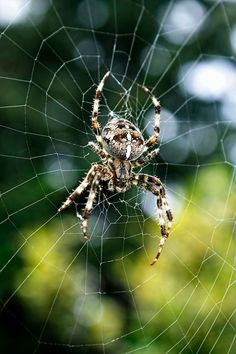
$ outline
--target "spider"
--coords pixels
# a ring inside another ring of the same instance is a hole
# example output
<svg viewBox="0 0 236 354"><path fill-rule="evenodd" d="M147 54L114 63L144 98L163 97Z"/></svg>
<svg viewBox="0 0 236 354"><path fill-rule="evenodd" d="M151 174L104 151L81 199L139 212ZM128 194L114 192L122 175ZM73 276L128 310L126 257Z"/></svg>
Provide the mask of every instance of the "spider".
<svg viewBox="0 0 236 354"><path fill-rule="evenodd" d="M159 178L145 174L137 174L133 172L133 168L142 166L158 154L159 148L147 151L157 143L160 131L160 103L147 87L143 87L144 91L150 95L153 104L155 108L154 123L154 133L146 142L139 129L128 120L117 116L107 123L102 130L97 120L101 95L105 81L111 72L107 72L100 82L96 90L92 113L92 129L95 135L97 142L89 142L90 147L98 154L103 164L93 164L86 176L76 189L68 196L66 200L58 210L59 212L64 210L78 198L86 188L90 186L89 196L81 218L82 224L81 226L84 238L88 239L87 231L88 225L88 219L93 207L98 190L108 189L109 191L119 193L124 192L133 185L147 190L154 194L157 198L157 206L161 237L157 253L151 265L154 265L158 259L163 249L165 241L168 237L173 218L172 213L168 205L164 187Z"/></svg>

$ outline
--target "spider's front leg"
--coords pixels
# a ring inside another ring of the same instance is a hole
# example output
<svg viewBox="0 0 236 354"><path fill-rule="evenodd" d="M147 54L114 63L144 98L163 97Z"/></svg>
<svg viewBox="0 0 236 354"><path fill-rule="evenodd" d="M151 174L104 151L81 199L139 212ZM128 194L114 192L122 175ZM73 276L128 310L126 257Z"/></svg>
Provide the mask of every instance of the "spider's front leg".
<svg viewBox="0 0 236 354"><path fill-rule="evenodd" d="M172 225L173 218L172 213L168 205L167 201L164 187L161 181L156 177L151 176L143 174L133 176L132 184L142 188L146 189L154 194L157 198L157 207L158 211L159 223L161 231L161 237L157 253L151 265L154 265L160 256L164 246L164 244L169 235L170 229Z"/></svg>
<svg viewBox="0 0 236 354"><path fill-rule="evenodd" d="M160 103L156 98L150 91L148 88L144 87L144 91L150 95L155 108L154 125L153 130L154 128L154 133L145 143L143 153L137 160L132 163L133 167L138 167L143 165L147 163L151 159L155 157L159 152L159 148L155 148L155 149L147 153L146 156L143 156L148 149L154 145L155 145L159 137L160 131L160 114L161 108Z"/></svg>
<svg viewBox="0 0 236 354"><path fill-rule="evenodd" d="M145 146L146 150L150 147L154 145L157 141L159 137L160 131L160 116L161 108L160 103L157 99L151 92L148 88L144 87L144 91L149 94L152 100L155 109L154 124L154 128L153 126L154 132L154 134L146 141Z"/></svg>
<svg viewBox="0 0 236 354"><path fill-rule="evenodd" d="M96 90L94 102L93 106L92 117L92 128L98 142L101 148L103 148L103 144L101 136L100 125L97 120L98 115L99 111L99 106L101 94L104 86L105 81L110 74L109 70L104 76L98 86Z"/></svg>

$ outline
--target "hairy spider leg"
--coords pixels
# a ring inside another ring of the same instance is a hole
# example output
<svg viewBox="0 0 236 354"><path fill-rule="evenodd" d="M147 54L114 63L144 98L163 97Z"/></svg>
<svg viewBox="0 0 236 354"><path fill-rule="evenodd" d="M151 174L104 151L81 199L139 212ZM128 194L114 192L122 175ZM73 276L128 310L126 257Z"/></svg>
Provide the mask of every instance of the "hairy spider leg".
<svg viewBox="0 0 236 354"><path fill-rule="evenodd" d="M172 213L168 205L166 198L164 186L163 186L161 180L156 177L144 174L134 175L132 182L132 184L145 189L149 191L154 194L157 198L158 220L160 226L161 232L161 237L157 253L154 259L150 265L154 265L157 261L160 256L164 246L166 239L168 238L170 229L172 225L173 218ZM165 221L167 217L168 222L167 226Z"/></svg>
<svg viewBox="0 0 236 354"><path fill-rule="evenodd" d="M160 256L164 246L165 242L169 235L170 229L172 225L173 218L172 213L168 205L165 195L165 191L163 186L161 186L159 192L159 196L157 191L152 191L153 194L157 195L157 206L159 219L159 223L161 230L161 237L157 253L151 265L154 265L157 261ZM168 223L169 224L165 225L165 216L167 217Z"/></svg>
<svg viewBox="0 0 236 354"><path fill-rule="evenodd" d="M98 144L92 141L88 143L88 144L92 149L94 152L98 154L98 155L104 163L107 161L108 155L105 151L105 150L101 148Z"/></svg>
<svg viewBox="0 0 236 354"><path fill-rule="evenodd" d="M91 186L88 198L84 210L82 217L82 223L81 228L83 233L84 239L88 239L87 231L88 225L88 219L93 207L97 193L97 191L99 184L99 179L101 178L100 174L97 174L94 178L91 184Z"/></svg>
<svg viewBox="0 0 236 354"><path fill-rule="evenodd" d="M103 88L105 81L110 74L109 70L104 76L100 82L96 90L94 102L93 106L92 117L92 128L97 140L100 147L103 148L103 142L101 136L100 124L98 123L97 119L99 111L99 107L100 99Z"/></svg>
<svg viewBox="0 0 236 354"><path fill-rule="evenodd" d="M75 199L78 198L87 187L87 186L91 184L95 176L98 165L95 165L91 167L86 176L79 186L68 196L66 200L58 210L58 212L60 212L64 210L69 206L70 206Z"/></svg>
<svg viewBox="0 0 236 354"><path fill-rule="evenodd" d="M147 163L157 155L158 155L160 149L158 148L155 149L151 151L145 156L143 156L139 157L136 161L132 162L132 166L135 167L139 167L145 165Z"/></svg>
<svg viewBox="0 0 236 354"><path fill-rule="evenodd" d="M154 128L153 126L154 132L154 134L147 140L145 144L146 150L150 147L156 144L157 141L159 137L160 131L160 118L161 108L160 103L157 99L150 91L148 88L144 87L144 91L150 95L154 106L155 107L154 124Z"/></svg>

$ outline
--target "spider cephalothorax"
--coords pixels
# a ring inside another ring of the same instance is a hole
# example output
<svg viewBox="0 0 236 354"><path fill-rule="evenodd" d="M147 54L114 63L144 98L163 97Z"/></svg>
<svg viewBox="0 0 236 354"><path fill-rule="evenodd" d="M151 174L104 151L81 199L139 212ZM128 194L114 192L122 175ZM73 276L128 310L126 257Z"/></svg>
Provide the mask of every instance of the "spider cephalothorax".
<svg viewBox="0 0 236 354"><path fill-rule="evenodd" d="M107 185L108 190L119 193L125 191L133 185L143 188L153 193L157 198L157 205L160 228L161 228L161 238L156 256L151 264L152 265L157 261L162 251L165 241L168 237L173 217L166 199L164 186L160 180L156 177L144 174L137 174L133 172L133 168L141 166L145 164L159 153L159 147L147 153L150 147L154 146L157 141L159 136L160 112L160 103L152 93L144 86L144 91L150 95L155 108L154 133L146 142L139 129L127 119L116 117L106 124L101 132L97 118L101 93L106 79L111 72L107 72L101 81L97 88L93 107L92 118L92 128L96 137L97 143L91 142L89 144L102 160L103 164L94 164L90 169L86 176L79 186L70 194L66 200L58 210L61 211L68 207L89 185L90 190L87 202L82 217L82 231L85 239L89 238L87 237L88 217L92 210L93 204L98 190L103 188Z"/></svg>

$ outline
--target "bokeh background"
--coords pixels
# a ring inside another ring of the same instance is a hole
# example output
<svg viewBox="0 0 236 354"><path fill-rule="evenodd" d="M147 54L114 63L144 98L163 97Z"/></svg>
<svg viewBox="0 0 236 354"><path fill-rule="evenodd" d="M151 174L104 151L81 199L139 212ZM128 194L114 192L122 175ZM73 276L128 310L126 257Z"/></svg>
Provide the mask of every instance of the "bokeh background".
<svg viewBox="0 0 236 354"><path fill-rule="evenodd" d="M235 315L235 220L236 192L235 175L236 153L236 1L222 1L180 0L176 1L102 0L65 1L55 0L0 0L0 160L1 166L0 183L0 298L1 302L0 345L2 353L235 353L236 320ZM59 215L56 211L70 191L81 181L92 162L98 161L98 157L88 148L88 142L94 139L90 125L90 117L96 85L107 70L111 70L111 77L107 80L100 111L100 121L103 126L113 113L126 117L139 126L147 138L152 132L153 106L141 87L148 86L162 102L160 156L140 171L159 176L166 186L168 199L174 213L174 226L161 257L154 268L149 265L156 252L160 234L155 211L155 198L148 193L134 188L121 195L99 195L89 222L90 241L86 242L82 239L79 218L75 215L83 210L87 194L83 195L78 203Z"/></svg>

